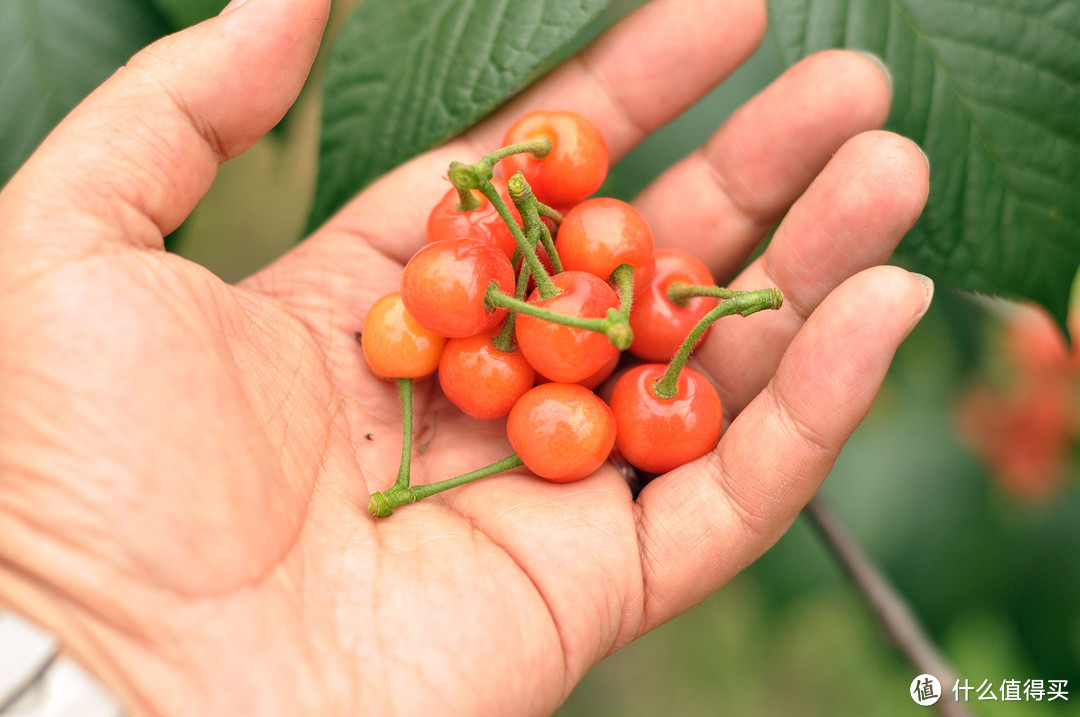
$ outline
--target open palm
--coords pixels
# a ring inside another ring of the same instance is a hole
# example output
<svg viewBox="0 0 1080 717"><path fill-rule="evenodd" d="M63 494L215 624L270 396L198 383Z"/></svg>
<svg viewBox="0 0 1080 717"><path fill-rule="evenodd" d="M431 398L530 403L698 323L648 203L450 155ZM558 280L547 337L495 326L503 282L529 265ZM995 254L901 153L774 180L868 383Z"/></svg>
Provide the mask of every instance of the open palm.
<svg viewBox="0 0 1080 717"><path fill-rule="evenodd" d="M253 1L155 45L114 77L68 118L0 195L0 598L57 632L70 650L141 712L159 714L541 714L554 710L593 663L704 598L776 541L818 486L874 397L895 348L925 309L929 288L898 268L877 268L922 209L928 173L920 151L904 139L872 130L888 113L888 83L871 61L849 53L824 53L796 66L723 125L704 147L668 171L636 200L661 243L691 247L736 288L780 287L788 300L783 311L725 320L696 355L720 393L730 425L714 453L651 482L636 499L613 465L572 486L551 485L519 470L438 495L376 522L366 511L369 493L392 484L400 454L400 414L395 387L369 374L355 338L373 301L397 287L403 262L422 244L425 213L448 186L442 178L450 159L471 161L494 148L512 117L535 107L574 109L595 120L617 157L728 74L759 42L766 21L760 0L655 0L469 134L381 179L295 250L236 288L160 247L208 188L218 163L242 151L279 119L303 83L325 20L327 0ZM413 483L427 483L474 469L510 454L504 423L465 418L429 380L417 383ZM756 245L786 212L769 248L737 275Z"/></svg>

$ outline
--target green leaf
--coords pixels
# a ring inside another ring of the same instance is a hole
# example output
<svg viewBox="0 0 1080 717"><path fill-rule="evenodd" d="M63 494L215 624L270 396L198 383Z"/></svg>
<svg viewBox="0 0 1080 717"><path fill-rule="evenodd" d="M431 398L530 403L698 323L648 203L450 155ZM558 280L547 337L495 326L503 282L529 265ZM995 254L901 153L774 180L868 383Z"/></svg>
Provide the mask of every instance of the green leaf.
<svg viewBox="0 0 1080 717"><path fill-rule="evenodd" d="M920 143L931 159L931 192L926 212L898 250L898 257L913 268L964 289L1038 301L1064 323L1071 283L1080 265L1080 51L1080 3L1067 0L769 0L773 27L786 62L791 63L808 54L831 46L870 50L884 59L894 75L894 101L888 127Z"/></svg>
<svg viewBox="0 0 1080 717"><path fill-rule="evenodd" d="M225 6L229 0L152 0L165 17L169 20L175 30L180 30L203 21L211 17L218 15Z"/></svg>
<svg viewBox="0 0 1080 717"><path fill-rule="evenodd" d="M318 181L309 227L318 226L363 186L404 161L456 135L498 106L604 8L608 0L365 0L345 24L332 50L326 75Z"/></svg>
<svg viewBox="0 0 1080 717"><path fill-rule="evenodd" d="M168 26L156 11L143 0L1 0L0 5L0 187L4 184L57 123L82 99L141 48L168 32Z"/></svg>

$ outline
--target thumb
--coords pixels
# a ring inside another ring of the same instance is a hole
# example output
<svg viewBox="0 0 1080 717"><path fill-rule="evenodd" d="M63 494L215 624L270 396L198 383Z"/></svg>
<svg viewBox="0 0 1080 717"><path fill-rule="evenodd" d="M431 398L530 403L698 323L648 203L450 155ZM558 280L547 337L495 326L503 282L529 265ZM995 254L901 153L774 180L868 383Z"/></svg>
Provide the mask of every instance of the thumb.
<svg viewBox="0 0 1080 717"><path fill-rule="evenodd" d="M21 254L69 255L93 251L109 241L160 249L164 237L184 220L211 185L220 163L244 151L279 121L300 91L315 56L328 13L329 0L234 0L219 16L165 38L144 49L70 113L0 193L0 252L15 248Z"/></svg>

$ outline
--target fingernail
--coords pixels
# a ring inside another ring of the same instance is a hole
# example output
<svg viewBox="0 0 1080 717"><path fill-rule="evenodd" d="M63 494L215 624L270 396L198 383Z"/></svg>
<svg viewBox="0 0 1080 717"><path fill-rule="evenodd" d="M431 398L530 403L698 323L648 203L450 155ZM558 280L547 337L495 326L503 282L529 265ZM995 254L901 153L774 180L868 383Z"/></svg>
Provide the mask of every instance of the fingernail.
<svg viewBox="0 0 1080 717"><path fill-rule="evenodd" d="M855 50L856 53L875 64L884 76L891 96L893 89L893 81L891 73L888 67L882 59L877 55L871 52L862 50Z"/></svg>
<svg viewBox="0 0 1080 717"><path fill-rule="evenodd" d="M914 319L914 323L921 319L931 305L935 289L934 281L927 276L913 271L912 275L923 285L924 289L925 298L923 306Z"/></svg>
<svg viewBox="0 0 1080 717"><path fill-rule="evenodd" d="M222 10L220 14L224 14L228 12L236 9L244 4L249 0L231 0Z"/></svg>
<svg viewBox="0 0 1080 717"><path fill-rule="evenodd" d="M928 156L921 146L916 145L921 153L926 163L928 171L930 168L930 160Z"/></svg>

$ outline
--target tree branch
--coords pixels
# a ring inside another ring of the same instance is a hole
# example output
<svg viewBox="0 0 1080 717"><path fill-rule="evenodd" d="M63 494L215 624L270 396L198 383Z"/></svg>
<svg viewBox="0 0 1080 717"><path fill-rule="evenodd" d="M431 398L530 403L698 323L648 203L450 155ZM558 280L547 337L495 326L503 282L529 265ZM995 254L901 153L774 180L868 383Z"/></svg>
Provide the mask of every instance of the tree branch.
<svg viewBox="0 0 1080 717"><path fill-rule="evenodd" d="M955 682L955 675L914 614L906 601L851 536L822 498L814 497L803 510L851 581L869 605L887 636L908 659L918 674L930 674L940 679L943 695L935 705L941 717L972 717L963 704L947 697L947 693Z"/></svg>

